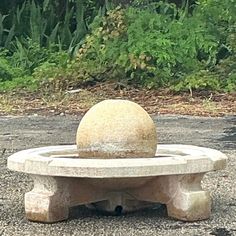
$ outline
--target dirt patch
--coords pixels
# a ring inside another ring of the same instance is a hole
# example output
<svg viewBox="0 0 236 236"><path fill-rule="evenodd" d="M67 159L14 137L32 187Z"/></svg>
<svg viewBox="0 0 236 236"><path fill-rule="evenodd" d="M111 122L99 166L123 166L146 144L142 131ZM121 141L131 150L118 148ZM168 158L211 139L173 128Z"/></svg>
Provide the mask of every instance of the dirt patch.
<svg viewBox="0 0 236 236"><path fill-rule="evenodd" d="M156 90L138 89L124 86L114 83L99 83L97 85L63 93L56 93L47 95L24 93L0 94L0 115L4 115L8 114L15 115L33 115L31 114L46 115L83 114L92 106L98 102L107 99L126 99L139 103L149 114L176 114L187 115L210 116L215 117L217 116L232 115L236 114L236 94L226 94L205 92L197 93L192 96L188 93L176 94L171 93L165 90Z"/></svg>

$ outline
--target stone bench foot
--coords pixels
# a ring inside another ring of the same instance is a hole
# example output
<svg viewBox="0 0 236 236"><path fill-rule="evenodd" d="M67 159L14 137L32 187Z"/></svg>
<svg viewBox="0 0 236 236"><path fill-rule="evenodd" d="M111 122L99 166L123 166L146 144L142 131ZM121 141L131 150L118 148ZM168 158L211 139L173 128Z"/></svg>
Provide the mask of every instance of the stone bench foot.
<svg viewBox="0 0 236 236"><path fill-rule="evenodd" d="M191 175L185 176L176 180L178 187L175 192L170 201L166 204L167 206L168 215L175 218L186 221L193 221L206 219L210 217L211 209L211 200L210 195L207 191L203 191L200 184L202 179L203 175L199 174L194 174L196 175Z"/></svg>
<svg viewBox="0 0 236 236"><path fill-rule="evenodd" d="M83 205L89 204L93 202L106 200L105 194L99 189L94 188L89 185L85 179L78 178L74 178L54 177L49 176L31 175L34 181L34 185L33 190L25 194L25 210L27 219L31 221L43 222L50 223L66 220L69 216L69 208L74 206Z"/></svg>
<svg viewBox="0 0 236 236"><path fill-rule="evenodd" d="M34 176L34 186L33 190L25 194L25 206L26 216L30 221L48 222L48 223L61 221L67 219L69 215L69 196L65 185L62 186L60 182L56 178L40 176Z"/></svg>
<svg viewBox="0 0 236 236"><path fill-rule="evenodd" d="M158 202L166 205L168 214L168 216L181 220L186 221L193 221L206 219L210 217L211 209L211 201L210 194L206 191L201 188L201 181L204 174L201 173L199 174L179 175L165 176L156 177L156 178L148 183L144 186L138 189L133 190L131 194L140 200L154 202Z"/></svg>

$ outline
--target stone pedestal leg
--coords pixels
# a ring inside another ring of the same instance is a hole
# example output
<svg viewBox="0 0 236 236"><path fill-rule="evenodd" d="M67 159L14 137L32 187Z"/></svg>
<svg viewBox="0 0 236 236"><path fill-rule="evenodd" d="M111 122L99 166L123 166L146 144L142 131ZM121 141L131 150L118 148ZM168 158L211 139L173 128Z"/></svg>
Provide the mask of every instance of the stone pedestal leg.
<svg viewBox="0 0 236 236"><path fill-rule="evenodd" d="M170 216L182 220L189 221L193 221L206 219L210 217L211 209L211 200L210 195L207 191L203 191L201 187L201 181L204 174L195 174L191 175L186 175L182 177L180 175L176 178L169 177L171 181L177 185L175 192L171 191L170 200L166 202L168 214Z"/></svg>
<svg viewBox="0 0 236 236"><path fill-rule="evenodd" d="M192 221L201 220L209 218L211 210L211 201L210 194L206 191L202 190L201 185L201 181L204 174L202 173L200 174L179 175L163 176L157 177L150 181L140 188L135 189L130 192L136 199L144 201L157 202L164 204L167 206L168 215L177 219L188 221Z"/></svg>
<svg viewBox="0 0 236 236"><path fill-rule="evenodd" d="M66 181L63 181L63 178L58 177L40 176L32 176L34 181L34 187L32 191L25 194L25 206L26 216L29 220L33 221L44 222L50 222L50 223L64 220L68 218L69 210L69 204L68 185Z"/></svg>

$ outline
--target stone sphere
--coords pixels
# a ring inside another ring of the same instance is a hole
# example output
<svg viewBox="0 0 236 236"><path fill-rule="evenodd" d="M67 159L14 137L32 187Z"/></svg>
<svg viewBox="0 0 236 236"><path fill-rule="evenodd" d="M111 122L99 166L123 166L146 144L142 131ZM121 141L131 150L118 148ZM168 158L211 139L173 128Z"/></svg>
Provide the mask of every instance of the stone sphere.
<svg viewBox="0 0 236 236"><path fill-rule="evenodd" d="M83 117L78 128L76 140L79 156L81 158L139 158L154 157L156 152L157 144L157 137L155 124L146 111L139 105L133 102L125 100L105 100L93 106Z"/></svg>

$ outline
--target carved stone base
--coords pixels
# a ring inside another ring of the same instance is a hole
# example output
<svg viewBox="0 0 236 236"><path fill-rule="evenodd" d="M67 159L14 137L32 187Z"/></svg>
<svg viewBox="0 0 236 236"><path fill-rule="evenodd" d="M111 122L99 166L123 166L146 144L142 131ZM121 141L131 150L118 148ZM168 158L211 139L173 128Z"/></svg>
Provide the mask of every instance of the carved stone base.
<svg viewBox="0 0 236 236"><path fill-rule="evenodd" d="M227 157L222 153L214 149L185 145L157 145L157 151L155 157L149 158L132 158L90 159L78 158L77 149L75 145L53 146L24 150L14 154L8 158L8 167L9 169L27 173L34 179L34 186L33 190L25 195L25 209L28 220L43 222L55 222L67 219L70 206L84 205L113 214L121 214L125 212L130 212L160 203L166 205L168 216L185 221L193 221L206 219L210 216L211 208L211 201L209 193L201 188L201 181L204 174L210 171L216 171L225 168L227 161Z"/></svg>
<svg viewBox="0 0 236 236"><path fill-rule="evenodd" d="M33 175L34 183L34 187L32 191L25 194L25 208L27 218L32 221L47 222L55 222L67 219L70 206L87 205L96 209L116 214L120 214L124 212L131 212L151 205L154 203L159 203L166 204L167 208L168 216L185 221L193 221L206 219L210 216L211 208L211 201L209 193L201 189L201 181L204 173L198 174L176 175L164 176L160 176L149 178L96 179L82 178L55 177L45 176ZM133 187L126 186L126 181L131 181Z"/></svg>

